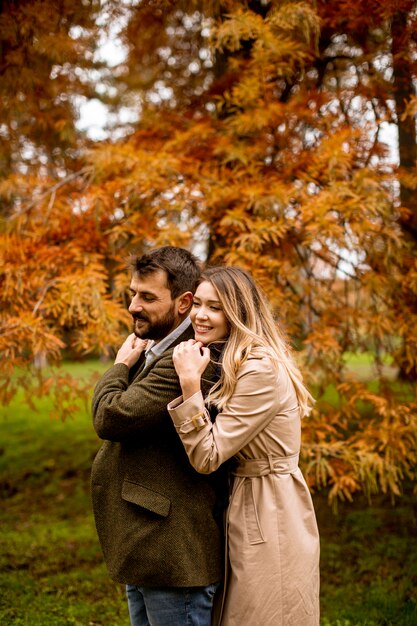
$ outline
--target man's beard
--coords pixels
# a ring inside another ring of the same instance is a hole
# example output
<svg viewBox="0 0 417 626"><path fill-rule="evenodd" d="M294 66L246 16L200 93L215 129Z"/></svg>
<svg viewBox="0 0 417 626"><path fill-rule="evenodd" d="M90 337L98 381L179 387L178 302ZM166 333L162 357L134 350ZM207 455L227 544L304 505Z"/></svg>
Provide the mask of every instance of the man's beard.
<svg viewBox="0 0 417 626"><path fill-rule="evenodd" d="M133 332L138 338L145 339L160 340L167 336L173 329L176 318L174 311L175 311L175 307L173 303L171 307L165 316L154 322L150 322L149 318L143 314L133 314ZM136 320L144 320L147 324L142 328L136 328Z"/></svg>

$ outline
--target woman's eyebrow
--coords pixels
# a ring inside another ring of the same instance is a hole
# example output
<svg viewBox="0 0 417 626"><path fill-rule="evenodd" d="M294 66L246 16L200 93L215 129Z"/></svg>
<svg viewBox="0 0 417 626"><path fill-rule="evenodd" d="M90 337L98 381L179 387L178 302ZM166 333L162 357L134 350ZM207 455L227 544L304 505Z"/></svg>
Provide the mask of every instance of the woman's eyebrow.
<svg viewBox="0 0 417 626"><path fill-rule="evenodd" d="M207 300L206 302L209 304L219 304L219 305L221 304L220 301L216 300ZM194 297L194 300L196 300L200 301L202 299L198 297Z"/></svg>

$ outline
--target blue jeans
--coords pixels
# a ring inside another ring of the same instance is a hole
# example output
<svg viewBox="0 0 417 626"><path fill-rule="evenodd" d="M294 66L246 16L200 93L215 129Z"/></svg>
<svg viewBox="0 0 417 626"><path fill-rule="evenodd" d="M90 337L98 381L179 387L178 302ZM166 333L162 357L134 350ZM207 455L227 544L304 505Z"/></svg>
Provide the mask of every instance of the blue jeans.
<svg viewBox="0 0 417 626"><path fill-rule="evenodd" d="M132 626L210 626L213 600L218 584L212 584L206 587L168 588L154 588L131 585L126 586L130 619Z"/></svg>

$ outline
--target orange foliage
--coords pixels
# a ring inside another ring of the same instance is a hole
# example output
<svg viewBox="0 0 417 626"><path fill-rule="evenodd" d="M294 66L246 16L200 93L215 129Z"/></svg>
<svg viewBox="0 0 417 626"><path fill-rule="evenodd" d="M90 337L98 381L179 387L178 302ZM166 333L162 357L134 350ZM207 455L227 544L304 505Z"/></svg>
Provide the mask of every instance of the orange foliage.
<svg viewBox="0 0 417 626"><path fill-rule="evenodd" d="M0 238L1 281L0 348L5 357L3 365L3 399L10 399L13 385L24 380L10 377L12 365L24 367L40 354L57 361L69 349L76 354L97 353L117 345L129 322L123 303L127 278L123 263L126 253L168 243L191 247L211 261L238 264L251 270L268 294L275 309L294 341L307 379L317 392L318 404L304 424L303 463L312 488L328 488L330 500L351 499L356 492L400 494L404 481L416 478L417 412L416 390L388 380L383 359L388 355L410 375L417 370L417 239L405 234L404 220L417 213L412 204L402 206L398 188L416 188L416 171L392 162L380 132L384 122L399 122L393 109L393 85L389 63L391 17L409 6L406 0L366 3L342 2L192 3L192 12L180 2L142 2L133 8L124 36L130 51L122 72L114 72L121 105L127 94L141 96L141 119L134 132L117 141L102 142L82 152L80 172L59 180L40 171L27 178L16 172L0 183L0 194L12 206ZM346 368L346 353L373 353L374 387ZM410 37L404 50L410 72L415 70L415 40ZM413 116L415 101L411 94L402 116ZM329 388L337 391L338 401L328 402ZM49 378L40 383L43 391L54 385ZM169 99L161 96L162 88L171 90ZM410 30L415 16L409 12Z"/></svg>

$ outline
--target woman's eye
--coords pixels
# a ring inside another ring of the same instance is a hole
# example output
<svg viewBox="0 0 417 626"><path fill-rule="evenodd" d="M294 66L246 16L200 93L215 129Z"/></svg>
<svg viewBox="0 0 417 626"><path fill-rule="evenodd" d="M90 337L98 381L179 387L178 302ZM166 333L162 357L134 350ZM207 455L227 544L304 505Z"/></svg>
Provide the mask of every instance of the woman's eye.
<svg viewBox="0 0 417 626"><path fill-rule="evenodd" d="M193 301L193 307L195 307L199 306L199 303L195 301Z"/></svg>

